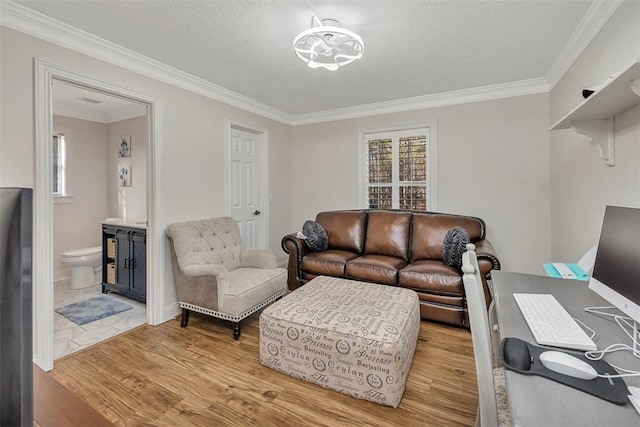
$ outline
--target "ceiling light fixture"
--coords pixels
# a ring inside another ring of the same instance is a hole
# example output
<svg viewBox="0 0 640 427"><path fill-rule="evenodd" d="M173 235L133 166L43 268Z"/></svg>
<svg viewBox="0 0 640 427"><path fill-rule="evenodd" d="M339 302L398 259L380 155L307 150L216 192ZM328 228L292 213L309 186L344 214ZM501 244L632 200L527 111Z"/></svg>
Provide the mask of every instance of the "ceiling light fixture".
<svg viewBox="0 0 640 427"><path fill-rule="evenodd" d="M313 15L310 29L304 31L295 38L293 44L294 53L311 68L323 68L333 71L340 67L354 62L363 56L364 45L360 36L351 31L341 28L339 21L328 19L320 20Z"/></svg>

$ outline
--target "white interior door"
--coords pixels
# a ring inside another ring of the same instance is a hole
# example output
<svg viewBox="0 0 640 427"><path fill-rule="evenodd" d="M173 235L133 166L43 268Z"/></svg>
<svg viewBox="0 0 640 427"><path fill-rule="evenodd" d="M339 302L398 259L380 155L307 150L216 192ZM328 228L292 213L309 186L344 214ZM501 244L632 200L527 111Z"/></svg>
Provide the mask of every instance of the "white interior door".
<svg viewBox="0 0 640 427"><path fill-rule="evenodd" d="M262 163L262 152L261 135L237 128L231 126L230 149L230 206L231 216L235 219L239 226L244 247L252 249L265 248L264 227L264 215L263 211L261 188L260 182L262 175L261 167Z"/></svg>

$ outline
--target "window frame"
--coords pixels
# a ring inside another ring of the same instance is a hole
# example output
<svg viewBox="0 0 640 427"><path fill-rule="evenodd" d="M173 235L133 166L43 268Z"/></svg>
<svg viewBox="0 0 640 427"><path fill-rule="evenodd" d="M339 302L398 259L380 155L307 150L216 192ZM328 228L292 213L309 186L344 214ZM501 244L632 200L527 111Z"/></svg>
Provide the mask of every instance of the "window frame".
<svg viewBox="0 0 640 427"><path fill-rule="evenodd" d="M426 149L427 155L427 171L425 184L427 192L426 205L427 211L437 211L437 129L435 120L423 123L374 129L359 130L359 204L361 208L368 209L368 191L369 187L368 174L369 167L368 146L368 141L372 139L379 139L390 138L394 139L392 146L392 208L396 209L399 204L399 187L407 184L399 182L398 169L399 145L397 141L402 137L418 135L417 131L427 131Z"/></svg>

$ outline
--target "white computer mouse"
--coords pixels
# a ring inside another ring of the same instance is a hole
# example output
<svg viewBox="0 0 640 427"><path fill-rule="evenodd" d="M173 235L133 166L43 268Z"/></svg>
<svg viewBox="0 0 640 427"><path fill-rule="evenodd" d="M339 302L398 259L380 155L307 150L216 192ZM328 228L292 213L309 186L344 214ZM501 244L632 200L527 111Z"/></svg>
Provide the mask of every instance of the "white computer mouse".
<svg viewBox="0 0 640 427"><path fill-rule="evenodd" d="M590 365L584 361L566 353L557 351L546 351L541 353L539 358L543 366L555 372L577 378L587 380L591 380L597 378L597 371Z"/></svg>

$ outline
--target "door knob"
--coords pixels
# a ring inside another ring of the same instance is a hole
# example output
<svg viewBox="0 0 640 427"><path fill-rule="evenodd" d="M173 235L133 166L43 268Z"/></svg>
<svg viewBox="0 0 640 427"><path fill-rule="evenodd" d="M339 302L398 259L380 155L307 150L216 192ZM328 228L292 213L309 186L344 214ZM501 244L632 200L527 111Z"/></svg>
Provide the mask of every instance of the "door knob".
<svg viewBox="0 0 640 427"><path fill-rule="evenodd" d="M262 213L258 210L256 210L253 212L253 216L254 215L256 216L261 214Z"/></svg>

